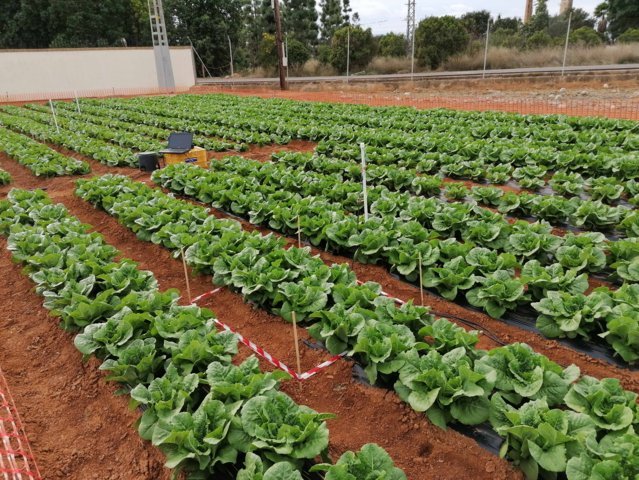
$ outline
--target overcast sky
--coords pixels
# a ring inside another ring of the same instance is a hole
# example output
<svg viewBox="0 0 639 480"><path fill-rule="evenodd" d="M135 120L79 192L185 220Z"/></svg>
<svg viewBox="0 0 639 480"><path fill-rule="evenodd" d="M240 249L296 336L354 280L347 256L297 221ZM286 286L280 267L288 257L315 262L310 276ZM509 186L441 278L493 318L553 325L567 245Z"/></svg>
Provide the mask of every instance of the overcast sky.
<svg viewBox="0 0 639 480"><path fill-rule="evenodd" d="M449 2L438 0L416 0L417 22L428 16L454 15L459 16L466 12L485 9L490 11L494 17L500 14L504 17L522 17L525 5L525 0L453 0ZM350 0L354 11L359 13L363 27L370 27L376 35L390 32L405 33L406 28L407 0ZM573 8L581 8L591 13L602 0L574 0ZM557 14L559 9L560 0L549 0L548 4L550 15Z"/></svg>

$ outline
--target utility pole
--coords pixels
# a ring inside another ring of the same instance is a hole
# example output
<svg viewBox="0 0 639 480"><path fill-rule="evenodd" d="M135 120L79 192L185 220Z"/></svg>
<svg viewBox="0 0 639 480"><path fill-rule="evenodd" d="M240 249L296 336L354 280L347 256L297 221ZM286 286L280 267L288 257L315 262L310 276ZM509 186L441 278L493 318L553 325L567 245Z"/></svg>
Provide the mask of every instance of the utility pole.
<svg viewBox="0 0 639 480"><path fill-rule="evenodd" d="M234 75L234 68L233 53L231 40L229 35L227 35L228 42L229 46L230 62L230 74L232 78Z"/></svg>
<svg viewBox="0 0 639 480"><path fill-rule="evenodd" d="M416 18L416 0L408 0L408 7L407 20L406 35L407 55L410 55L412 50L413 38L415 30Z"/></svg>
<svg viewBox="0 0 639 480"><path fill-rule="evenodd" d="M278 64L281 90L287 90L287 82L284 61L284 50L282 34L280 9L279 0L272 0L272 3L274 11L276 31L276 39L278 59Z"/></svg>
<svg viewBox="0 0 639 480"><path fill-rule="evenodd" d="M175 91L175 84L166 29L162 0L147 0L147 4L149 11L149 15L152 39L159 88L164 90Z"/></svg>

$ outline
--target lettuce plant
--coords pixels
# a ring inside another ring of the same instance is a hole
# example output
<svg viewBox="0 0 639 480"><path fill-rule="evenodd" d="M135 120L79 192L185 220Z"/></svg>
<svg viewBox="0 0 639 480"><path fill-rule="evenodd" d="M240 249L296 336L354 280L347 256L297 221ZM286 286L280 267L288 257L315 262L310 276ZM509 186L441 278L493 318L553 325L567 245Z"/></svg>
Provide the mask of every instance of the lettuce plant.
<svg viewBox="0 0 639 480"><path fill-rule="evenodd" d="M434 349L426 355L420 356L416 350L409 350L397 358L401 363L398 380L395 384L395 389L402 400L410 404L413 409L419 412L424 412L433 423L443 428L453 419L468 425L474 425L487 421L489 413L488 395L491 391L495 378L495 372L482 373L475 370L471 358L467 356L465 348L458 347L442 355Z"/></svg>
<svg viewBox="0 0 639 480"><path fill-rule="evenodd" d="M328 430L325 420L333 418L332 414L319 414L307 407L296 404L290 397L280 392L270 392L266 394L253 397L244 404L239 415L232 419L232 426L229 432L228 441L233 448L244 453L253 452L263 456L272 462L291 461L301 464L304 460L310 460L325 452L328 446Z"/></svg>
<svg viewBox="0 0 639 480"><path fill-rule="evenodd" d="M322 471L326 471L325 480L358 480L362 479L373 480L406 480L406 476L401 469L395 467L392 459L384 449L375 444L366 444L357 452L347 452L342 455L334 465L326 464L319 464L312 467L310 472ZM268 480L265 476L263 480Z"/></svg>
<svg viewBox="0 0 639 480"><path fill-rule="evenodd" d="M466 297L470 304L474 306L483 308L489 315L495 318L499 318L508 310L513 310L517 308L518 304L531 298L525 293L524 283L520 279L515 277L509 272L505 270L498 270L485 276L472 276L473 280L480 286L473 288L467 292Z"/></svg>
<svg viewBox="0 0 639 480"><path fill-rule="evenodd" d="M613 302L608 292L595 290L587 296L578 292L573 294L562 291L548 291L540 301L532 304L533 308L540 314L536 322L537 328L546 336L550 338L557 338L582 336L589 339L592 332L601 331L607 317L611 311Z"/></svg>
<svg viewBox="0 0 639 480"><path fill-rule="evenodd" d="M453 301L457 296L459 290L466 290L472 287L476 281L473 274L475 267L466 263L463 257L459 256L444 263L442 267L431 267L426 269L423 274L423 286L429 288L436 288L439 293L445 298Z"/></svg>
<svg viewBox="0 0 639 480"><path fill-rule="evenodd" d="M491 350L476 362L476 371L484 373L495 372L495 389L506 399L517 406L524 399L544 399L550 406L560 405L570 386L579 376L579 370L575 365L571 365L565 369L546 357L535 352L527 344L515 343L500 347Z"/></svg>
<svg viewBox="0 0 639 480"><path fill-rule="evenodd" d="M596 435L595 425L587 415L558 409L549 409L545 400L535 400L527 402L518 409L509 405L499 394L494 394L491 400L490 422L497 433L505 439L500 451L500 456L510 458L524 473L527 480L535 480L539 478L556 478L556 474L565 471L567 466L567 459L579 454L586 440Z"/></svg>
<svg viewBox="0 0 639 480"><path fill-rule="evenodd" d="M623 389L616 378L607 378L599 380L589 376L583 376L577 383L573 385L565 397L565 402L567 406L577 412L583 413L591 417L595 424L601 429L613 431L621 431L633 425L639 424L639 409L637 405L637 394Z"/></svg>
<svg viewBox="0 0 639 480"><path fill-rule="evenodd" d="M593 438L588 439L585 443L587 449L578 456L574 456L567 462L566 473L568 480L589 480L598 479L602 480L633 479L639 475L639 436L633 433L622 432L608 433L599 443Z"/></svg>
<svg viewBox="0 0 639 480"><path fill-rule="evenodd" d="M245 457L244 468L240 470L237 475L236 480L303 480L301 473L295 466L288 462L278 462L268 467L265 465L261 457L249 451Z"/></svg>
<svg viewBox="0 0 639 480"><path fill-rule="evenodd" d="M578 270L574 269L565 269L559 264L552 264L544 268L538 260L530 260L523 265L521 272L521 280L528 285L528 290L534 299L541 299L547 296L550 291L561 291L574 294L584 293L588 287L588 278L585 273L579 274Z"/></svg>

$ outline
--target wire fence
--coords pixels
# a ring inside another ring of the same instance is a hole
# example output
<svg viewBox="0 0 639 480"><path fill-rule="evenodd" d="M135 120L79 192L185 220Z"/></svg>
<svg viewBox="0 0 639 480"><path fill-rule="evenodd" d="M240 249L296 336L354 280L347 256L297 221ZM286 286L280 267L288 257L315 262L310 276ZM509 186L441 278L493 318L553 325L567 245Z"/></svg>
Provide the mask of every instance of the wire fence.
<svg viewBox="0 0 639 480"><path fill-rule="evenodd" d="M10 394L7 382L0 368L0 480L42 480L41 475L39 471L13 399Z"/></svg>
<svg viewBox="0 0 639 480"><path fill-rule="evenodd" d="M117 97L127 97L149 95L155 95L179 93L185 93L189 91L189 88L183 88L179 87L174 89L148 88L117 88L81 90L72 90L49 92L44 91L15 94L5 92L3 95L0 90L0 104L5 103L18 103L43 100L60 100L77 98L94 98Z"/></svg>
<svg viewBox="0 0 639 480"><path fill-rule="evenodd" d="M481 111L498 111L525 114L545 115L552 114L614 118L639 121L639 97L634 99L623 98L620 96L612 98L583 98L563 97L559 95L544 98L506 94L499 98L474 94L458 94L450 93L439 95L408 92L400 94L383 92L369 93L325 91L321 92L285 91L266 89L235 89L208 86L197 88L193 93L224 93L245 96L258 96L264 98L283 98L303 101L348 103L375 106L399 106L423 109L445 108L458 110Z"/></svg>

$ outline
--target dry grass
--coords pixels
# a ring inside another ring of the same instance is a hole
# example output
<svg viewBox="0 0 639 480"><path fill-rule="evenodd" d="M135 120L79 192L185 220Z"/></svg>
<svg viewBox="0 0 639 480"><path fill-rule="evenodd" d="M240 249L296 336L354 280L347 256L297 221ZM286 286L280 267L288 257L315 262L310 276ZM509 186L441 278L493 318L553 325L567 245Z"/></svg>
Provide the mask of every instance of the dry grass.
<svg viewBox="0 0 639 480"><path fill-rule="evenodd" d="M385 74L406 73L410 73L411 69L411 62L410 58L404 57L375 57L371 62L366 69L366 73L371 74Z"/></svg>
<svg viewBox="0 0 639 480"><path fill-rule="evenodd" d="M538 50L524 51L501 47L493 47L489 50L487 68L492 69L561 66L563 58L563 47L550 47ZM612 46L604 46L588 48L584 47L571 47L568 52L567 65L608 65L630 63L639 63L639 44L620 44ZM448 60L441 69L450 71L462 70L475 70L483 68L483 51L472 54L467 54L456 56Z"/></svg>
<svg viewBox="0 0 639 480"><path fill-rule="evenodd" d="M295 69L291 73L296 75L303 76L333 76L339 74L332 66L321 63L318 59L309 59L304 65L301 69Z"/></svg>

